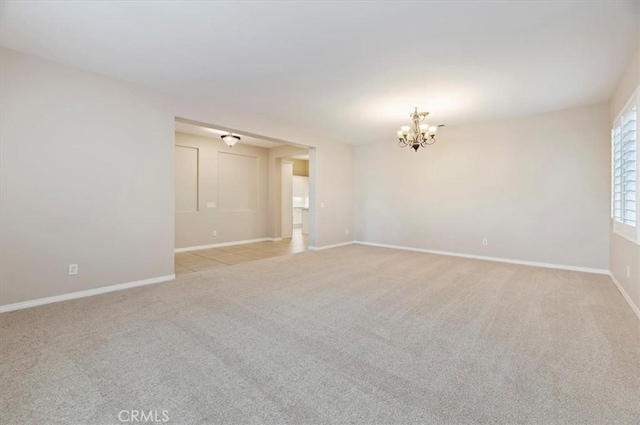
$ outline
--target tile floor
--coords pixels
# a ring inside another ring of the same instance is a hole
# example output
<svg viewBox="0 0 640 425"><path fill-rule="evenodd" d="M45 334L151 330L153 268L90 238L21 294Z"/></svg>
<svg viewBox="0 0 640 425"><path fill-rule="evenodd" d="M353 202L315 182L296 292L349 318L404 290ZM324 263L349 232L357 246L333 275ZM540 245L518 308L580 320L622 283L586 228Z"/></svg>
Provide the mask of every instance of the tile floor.
<svg viewBox="0 0 640 425"><path fill-rule="evenodd" d="M294 227L292 238L276 242L269 242L269 241L224 247L178 253L175 254L175 275L179 276L187 274L256 260L301 252L307 250L308 242L308 235L303 235L299 227Z"/></svg>

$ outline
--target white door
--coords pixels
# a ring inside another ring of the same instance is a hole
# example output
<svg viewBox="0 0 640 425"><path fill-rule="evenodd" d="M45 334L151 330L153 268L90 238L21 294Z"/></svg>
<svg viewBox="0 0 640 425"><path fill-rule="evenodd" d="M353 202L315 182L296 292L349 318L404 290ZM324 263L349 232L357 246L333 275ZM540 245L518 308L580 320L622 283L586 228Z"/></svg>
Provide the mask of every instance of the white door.
<svg viewBox="0 0 640 425"><path fill-rule="evenodd" d="M292 238L293 232L293 163L282 162L282 238Z"/></svg>

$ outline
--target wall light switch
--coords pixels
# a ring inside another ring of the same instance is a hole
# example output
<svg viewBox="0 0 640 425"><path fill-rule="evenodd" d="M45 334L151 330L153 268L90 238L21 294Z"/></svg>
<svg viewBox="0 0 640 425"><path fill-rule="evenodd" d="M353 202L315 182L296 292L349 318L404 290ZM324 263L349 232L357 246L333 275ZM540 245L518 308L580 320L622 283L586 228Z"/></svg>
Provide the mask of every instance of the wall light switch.
<svg viewBox="0 0 640 425"><path fill-rule="evenodd" d="M207 208L216 208L216 202L207 202Z"/></svg>
<svg viewBox="0 0 640 425"><path fill-rule="evenodd" d="M320 205L321 208L324 208L325 207L324 202L321 202Z"/></svg>
<svg viewBox="0 0 640 425"><path fill-rule="evenodd" d="M78 273L78 264L70 264L68 267L68 275L77 275Z"/></svg>
<svg viewBox="0 0 640 425"><path fill-rule="evenodd" d="M485 246L489 245L488 244L488 239L483 239L482 241L482 245Z"/></svg>

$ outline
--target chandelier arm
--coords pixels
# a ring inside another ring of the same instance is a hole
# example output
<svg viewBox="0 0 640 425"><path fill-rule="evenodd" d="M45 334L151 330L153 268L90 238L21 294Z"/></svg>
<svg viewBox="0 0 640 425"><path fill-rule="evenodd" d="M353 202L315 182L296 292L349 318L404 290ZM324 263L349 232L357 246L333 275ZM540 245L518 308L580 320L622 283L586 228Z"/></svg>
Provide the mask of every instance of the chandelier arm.
<svg viewBox="0 0 640 425"><path fill-rule="evenodd" d="M409 131L407 126L401 127L401 131L398 131L398 146L403 147L408 147L416 151L421 147L432 145L436 142L435 135L435 131L432 132L428 129L432 128L426 125L424 129L420 129L420 123L424 121L429 114L428 112L418 112L417 106L414 111L410 116L413 126ZM439 128L442 125L438 125Z"/></svg>

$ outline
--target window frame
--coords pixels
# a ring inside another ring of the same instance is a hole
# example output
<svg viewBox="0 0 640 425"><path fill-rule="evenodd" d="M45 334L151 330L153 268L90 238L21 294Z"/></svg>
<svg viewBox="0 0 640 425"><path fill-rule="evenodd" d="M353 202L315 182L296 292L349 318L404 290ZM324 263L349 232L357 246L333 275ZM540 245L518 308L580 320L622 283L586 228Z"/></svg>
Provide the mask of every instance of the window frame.
<svg viewBox="0 0 640 425"><path fill-rule="evenodd" d="M638 140L638 133L640 129L640 84L636 88L629 99L621 109L613 122L611 132L611 220L614 233L632 242L637 245L640 245L640 199L637 198L640 191L640 140ZM614 133L618 123L626 111L635 105L636 107L636 174L636 189L635 226L618 221L615 217L615 142Z"/></svg>

